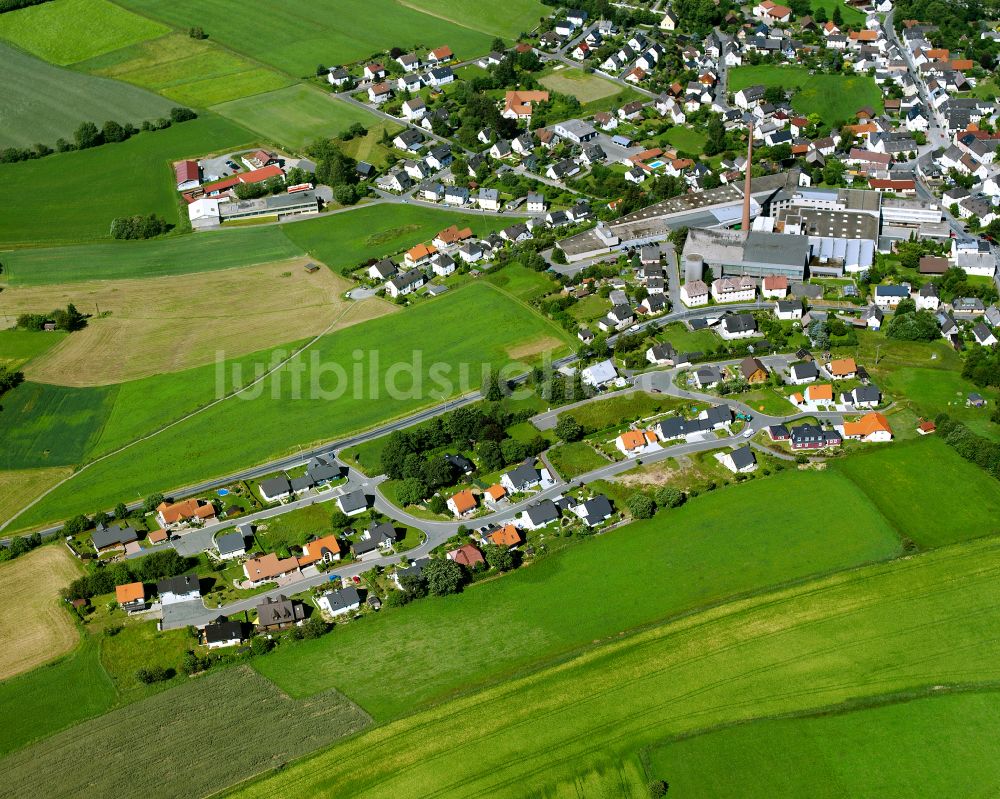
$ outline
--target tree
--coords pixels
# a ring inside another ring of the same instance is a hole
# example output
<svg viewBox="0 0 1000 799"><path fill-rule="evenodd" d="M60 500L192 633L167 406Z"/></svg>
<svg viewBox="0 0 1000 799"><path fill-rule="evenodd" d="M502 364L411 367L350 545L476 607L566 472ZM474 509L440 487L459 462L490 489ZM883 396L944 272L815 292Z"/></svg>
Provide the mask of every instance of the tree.
<svg viewBox="0 0 1000 799"><path fill-rule="evenodd" d="M423 501L428 492L426 484L421 480L414 477L409 477L400 482L396 489L396 498L401 506L416 505Z"/></svg>
<svg viewBox="0 0 1000 799"><path fill-rule="evenodd" d="M442 456L438 455L431 458L424 464L423 476L428 487L433 488L450 485L455 481L455 467L451 462Z"/></svg>
<svg viewBox="0 0 1000 799"><path fill-rule="evenodd" d="M843 19L839 4L835 4L831 17L832 21L839 26L843 23Z"/></svg>
<svg viewBox="0 0 1000 799"><path fill-rule="evenodd" d="M170 117L173 122L180 123L187 121L192 120L197 118L197 113L191 109L186 107L173 107L170 111Z"/></svg>
<svg viewBox="0 0 1000 799"><path fill-rule="evenodd" d="M160 493L155 493L150 495L144 500L143 507L143 513L152 513L160 504L164 502L164 496Z"/></svg>
<svg viewBox="0 0 1000 799"><path fill-rule="evenodd" d="M66 521L62 530L62 535L67 536L77 535L93 527L91 521L87 516L81 514L73 517Z"/></svg>
<svg viewBox="0 0 1000 799"><path fill-rule="evenodd" d="M78 149L84 149L100 145L102 142L101 134L94 123L90 122L83 122L77 129L74 134L74 138Z"/></svg>
<svg viewBox="0 0 1000 799"><path fill-rule="evenodd" d="M504 392L501 384L499 375L492 371L489 376L489 380L488 387L485 393L486 400L490 402L498 402L502 400L504 396Z"/></svg>
<svg viewBox="0 0 1000 799"><path fill-rule="evenodd" d="M350 526L350 520L348 516L340 510L338 509L331 513L330 520L331 528L335 531L342 530Z"/></svg>
<svg viewBox="0 0 1000 799"><path fill-rule="evenodd" d="M723 121L720 115L712 114L706 127L707 140L704 149L705 156L712 156L722 152L726 149L726 133Z"/></svg>
<svg viewBox="0 0 1000 799"><path fill-rule="evenodd" d="M101 134L104 142L109 143L119 142L123 141L129 137L129 135L119 122L112 120L107 120L102 127Z"/></svg>
<svg viewBox="0 0 1000 799"><path fill-rule="evenodd" d="M657 489L655 493L655 499L656 503L659 507L674 508L683 504L686 498L684 493L677 489L671 486L664 486Z"/></svg>
<svg viewBox="0 0 1000 799"><path fill-rule="evenodd" d="M427 504L428 509L432 512L438 514L445 514L447 511L447 504L445 499L439 494L436 494L431 497Z"/></svg>
<svg viewBox="0 0 1000 799"><path fill-rule="evenodd" d="M499 37L493 39L491 46L491 50L496 52L501 53L505 51L506 47L504 40Z"/></svg>
<svg viewBox="0 0 1000 799"><path fill-rule="evenodd" d="M661 799L668 793L669 787L668 783L663 780L653 779L648 784L648 792L651 799Z"/></svg>
<svg viewBox="0 0 1000 799"><path fill-rule="evenodd" d="M511 552L508 548L492 544L490 544L484 547L483 554L489 566L494 569L500 572L510 571L514 565L513 556Z"/></svg>
<svg viewBox="0 0 1000 799"><path fill-rule="evenodd" d="M918 311L910 313L895 314L883 328L887 337L898 340L919 341L934 341L940 336L940 332L937 321L932 313L928 311Z"/></svg>
<svg viewBox="0 0 1000 799"><path fill-rule="evenodd" d="M461 566L453 561L448 559L437 558L429 561L423 569L422 575L426 578L429 593L436 596L442 596L457 593L460 589L465 579L465 574Z"/></svg>
<svg viewBox="0 0 1000 799"><path fill-rule="evenodd" d="M773 104L783 103L785 97L785 91L783 87L779 86L768 86L765 90L764 98L766 102Z"/></svg>
<svg viewBox="0 0 1000 799"><path fill-rule="evenodd" d="M189 28L189 37L195 39L202 40L208 37L204 32L202 27L198 26L193 27Z"/></svg>
<svg viewBox="0 0 1000 799"><path fill-rule="evenodd" d="M499 444L494 441L480 441L476 446L476 451L483 466L486 470L491 471L501 468L505 463L502 451Z"/></svg>
<svg viewBox="0 0 1000 799"><path fill-rule="evenodd" d="M251 653L255 656L261 656L267 654L274 646L274 641L262 636L256 636L250 640Z"/></svg>
<svg viewBox="0 0 1000 799"><path fill-rule="evenodd" d="M428 583L425 572L419 575L405 575L400 578L400 584L408 599L414 599L426 597L428 594Z"/></svg>
<svg viewBox="0 0 1000 799"><path fill-rule="evenodd" d="M573 416L567 415L561 415L558 420L555 429L556 435L565 442L572 442L580 440L584 434L584 430L582 426Z"/></svg>
<svg viewBox="0 0 1000 799"><path fill-rule="evenodd" d="M302 627L303 638L310 639L315 639L324 635L329 629L327 622L323 619L319 612L314 612Z"/></svg>
<svg viewBox="0 0 1000 799"><path fill-rule="evenodd" d="M646 519L651 518L654 514L656 509L656 505L653 499L642 493L634 493L626 502L626 506L631 516L636 519Z"/></svg>
<svg viewBox="0 0 1000 799"><path fill-rule="evenodd" d="M900 315L912 313L916 312L916 305L914 300L910 297L906 297L899 302L894 312L895 315Z"/></svg>
<svg viewBox="0 0 1000 799"><path fill-rule="evenodd" d="M317 77L321 77L329 73L329 69L321 63L316 66L315 73Z"/></svg>

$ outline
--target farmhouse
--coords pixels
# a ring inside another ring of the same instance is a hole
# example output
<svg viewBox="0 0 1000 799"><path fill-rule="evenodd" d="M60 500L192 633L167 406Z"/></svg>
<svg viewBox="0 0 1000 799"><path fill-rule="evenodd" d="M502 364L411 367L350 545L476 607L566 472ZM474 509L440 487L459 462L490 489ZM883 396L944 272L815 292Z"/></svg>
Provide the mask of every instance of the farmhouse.
<svg viewBox="0 0 1000 799"><path fill-rule="evenodd" d="M846 358L842 359L836 359L827 364L827 370L834 379L851 379L855 377L857 373L857 366L854 358Z"/></svg>
<svg viewBox="0 0 1000 799"><path fill-rule="evenodd" d="M547 482L551 479L547 469L538 469L534 462L528 461L501 476L500 484L508 494L520 493L540 486L543 481Z"/></svg>
<svg viewBox="0 0 1000 799"><path fill-rule="evenodd" d="M101 554L123 548L138 541L138 532L130 526L124 527L109 527L99 524L92 535L92 543L97 553Z"/></svg>
<svg viewBox="0 0 1000 799"><path fill-rule="evenodd" d="M617 449L628 457L635 457L641 454L659 449L657 437L652 430L628 430L617 437L616 442Z"/></svg>
<svg viewBox="0 0 1000 799"><path fill-rule="evenodd" d="M221 560L228 560L238 558L246 554L246 537L242 531L235 531L219 536L216 540L216 549ZM246 526L241 524L241 528Z"/></svg>
<svg viewBox="0 0 1000 799"><path fill-rule="evenodd" d="M485 542L499 546L510 548L519 545L522 541L522 537L520 532L516 526L512 524L508 524L503 527L495 529L485 535Z"/></svg>
<svg viewBox="0 0 1000 799"><path fill-rule="evenodd" d="M486 562L482 553L474 544L466 544L456 549L447 552L446 557L451 560L470 569L480 566L485 566Z"/></svg>
<svg viewBox="0 0 1000 799"><path fill-rule="evenodd" d="M751 314L746 313L726 316L719 325L718 332L721 337L726 340L733 340L753 337L757 331L756 319Z"/></svg>
<svg viewBox="0 0 1000 799"><path fill-rule="evenodd" d="M555 504L550 500L546 499L532 505L527 508L519 517L521 526L532 531L540 529L558 520L559 516L559 510Z"/></svg>
<svg viewBox="0 0 1000 799"><path fill-rule="evenodd" d="M194 160L186 160L175 163L174 167L177 191L185 191L196 188L200 185L201 179L201 172L198 162Z"/></svg>
<svg viewBox="0 0 1000 799"><path fill-rule="evenodd" d="M580 503L572 508L572 512L585 523L588 527L592 527L610 519L613 514L613 508L611 502L605 495L602 494Z"/></svg>
<svg viewBox="0 0 1000 799"><path fill-rule="evenodd" d="M411 294L427 282L427 276L420 268L413 268L388 281L385 285L387 294L394 298Z"/></svg>
<svg viewBox="0 0 1000 799"><path fill-rule="evenodd" d="M357 558L363 561L380 555L384 553L392 553L396 538L395 529L391 523L385 522L378 524L373 522L362 534L360 539L351 546L352 551Z"/></svg>
<svg viewBox="0 0 1000 799"><path fill-rule="evenodd" d="M754 357L749 356L740 363L739 369L741 377L749 383L760 383L766 381L768 377L768 370L760 360Z"/></svg>
<svg viewBox="0 0 1000 799"><path fill-rule="evenodd" d="M330 563L340 560L341 556L340 545L335 535L331 534L308 542L303 546L303 556L299 558L300 565L310 565L317 562Z"/></svg>
<svg viewBox="0 0 1000 799"><path fill-rule="evenodd" d="M533 90L531 91L507 91L505 97L504 108L501 114L504 118L518 120L531 118L533 104L549 102L549 91L543 91Z"/></svg>
<svg viewBox="0 0 1000 799"><path fill-rule="evenodd" d="M368 506L367 499L363 491L359 489L337 497L336 502L341 511L348 516L356 515L364 512Z"/></svg>
<svg viewBox="0 0 1000 799"><path fill-rule="evenodd" d="M834 446L838 446L843 442L840 435L835 429L825 429L813 424L802 424L790 429L790 445L793 450L810 449L819 449Z"/></svg>

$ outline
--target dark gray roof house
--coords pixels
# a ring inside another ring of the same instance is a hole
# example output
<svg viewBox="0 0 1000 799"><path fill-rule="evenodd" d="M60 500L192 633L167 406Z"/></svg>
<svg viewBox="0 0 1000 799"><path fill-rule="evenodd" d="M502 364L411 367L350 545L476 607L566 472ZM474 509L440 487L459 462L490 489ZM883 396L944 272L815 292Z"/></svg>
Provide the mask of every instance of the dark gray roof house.
<svg viewBox="0 0 1000 799"><path fill-rule="evenodd" d="M186 574L162 579L156 582L157 593L161 596L166 593L181 595L197 592L200 594L200 580L196 574Z"/></svg>
<svg viewBox="0 0 1000 799"><path fill-rule="evenodd" d="M92 541L95 549L99 551L105 549L132 543L138 540L138 532L130 526L124 527L106 527L100 524L92 535Z"/></svg>
<svg viewBox="0 0 1000 799"><path fill-rule="evenodd" d="M580 517L588 526L592 526L608 519L613 513L613 508L610 501L606 496L602 494L594 497L582 503L578 507L577 512Z"/></svg>
<svg viewBox="0 0 1000 799"><path fill-rule="evenodd" d="M749 445L747 444L733 451L730 456L734 466L738 471L749 467L755 464L755 457Z"/></svg>
<svg viewBox="0 0 1000 799"><path fill-rule="evenodd" d="M259 483L259 487L262 494L265 498L277 498L288 494L291 490L291 484L287 476L283 474L282 475L264 480Z"/></svg>
<svg viewBox="0 0 1000 799"><path fill-rule="evenodd" d="M346 514L357 513L366 510L368 506L367 498L362 490L356 490L340 496L339 496L336 501L341 510Z"/></svg>
<svg viewBox="0 0 1000 799"><path fill-rule="evenodd" d="M794 364L790 370L792 378L797 382L802 382L817 379L820 374L816 365L813 361L805 361L805 362Z"/></svg>
<svg viewBox="0 0 1000 799"><path fill-rule="evenodd" d="M256 608L258 616L258 626L265 629L272 628L280 628L293 625L305 619L305 607L301 601L291 599L284 595L279 595L278 599L266 598Z"/></svg>
<svg viewBox="0 0 1000 799"><path fill-rule="evenodd" d="M331 613L335 614L349 610L360 604L360 596L357 589L349 586L338 591L332 591L323 595L323 598L328 605Z"/></svg>
<svg viewBox="0 0 1000 799"><path fill-rule="evenodd" d="M531 505L526 509L525 514L532 525L537 528L555 521L559 518L559 511L555 504L550 500L542 500L541 502Z"/></svg>
<svg viewBox="0 0 1000 799"><path fill-rule="evenodd" d="M234 645L243 641L247 636L247 626L244 622L227 620L225 616L220 615L215 622L204 626L204 639L206 644L210 646L219 646Z"/></svg>
<svg viewBox="0 0 1000 799"><path fill-rule="evenodd" d="M504 475L513 486L515 491L520 491L532 487L538 483L540 479L539 471L535 467L533 463L523 463L514 469L508 472Z"/></svg>
<svg viewBox="0 0 1000 799"><path fill-rule="evenodd" d="M341 476L341 467L334 461L333 457L323 456L315 456L309 462L307 466L307 473L315 485L337 479Z"/></svg>
<svg viewBox="0 0 1000 799"><path fill-rule="evenodd" d="M470 459L460 454L446 454L442 457L447 461L461 474L471 474L475 469L475 465Z"/></svg>
<svg viewBox="0 0 1000 799"><path fill-rule="evenodd" d="M224 557L236 553L241 553L245 551L246 547L246 541L244 535L240 532L231 532L220 536L216 541L216 545L219 552L220 556Z"/></svg>

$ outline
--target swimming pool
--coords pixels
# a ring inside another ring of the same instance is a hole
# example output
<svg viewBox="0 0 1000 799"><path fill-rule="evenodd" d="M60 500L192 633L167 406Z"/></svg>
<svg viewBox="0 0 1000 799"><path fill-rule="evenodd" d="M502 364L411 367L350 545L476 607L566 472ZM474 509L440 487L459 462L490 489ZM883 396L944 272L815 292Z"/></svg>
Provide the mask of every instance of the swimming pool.
<svg viewBox="0 0 1000 799"><path fill-rule="evenodd" d="M664 166L664 162L660 160L653 161L647 162L647 166L653 169L658 169Z"/></svg>
<svg viewBox="0 0 1000 799"><path fill-rule="evenodd" d="M217 491L217 495L221 497L226 496L230 493L228 489L222 488L224 489L218 489Z"/></svg>

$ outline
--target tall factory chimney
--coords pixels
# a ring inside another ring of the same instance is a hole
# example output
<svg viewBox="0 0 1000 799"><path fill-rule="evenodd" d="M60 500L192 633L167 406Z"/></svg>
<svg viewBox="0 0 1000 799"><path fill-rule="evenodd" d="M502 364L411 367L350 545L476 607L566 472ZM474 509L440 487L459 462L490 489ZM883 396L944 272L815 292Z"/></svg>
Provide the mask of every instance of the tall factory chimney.
<svg viewBox="0 0 1000 799"><path fill-rule="evenodd" d="M748 140L747 155L745 167L745 175L742 222L741 229L743 237L746 238L750 230L751 222L750 218L751 210L751 171L753 148L753 139L754 127L752 119L748 127Z"/></svg>

